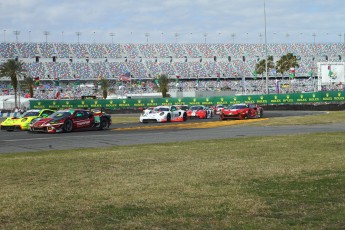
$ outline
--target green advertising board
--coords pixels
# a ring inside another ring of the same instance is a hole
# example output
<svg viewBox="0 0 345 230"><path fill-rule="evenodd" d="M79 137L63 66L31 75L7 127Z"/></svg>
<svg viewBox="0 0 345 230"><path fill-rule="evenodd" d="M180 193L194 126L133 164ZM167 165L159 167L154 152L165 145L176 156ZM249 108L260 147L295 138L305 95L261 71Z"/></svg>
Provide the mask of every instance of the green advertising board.
<svg viewBox="0 0 345 230"><path fill-rule="evenodd" d="M275 94L253 95L239 95L233 96L213 97L199 98L195 97L177 98L153 98L131 99L96 99L74 100L30 100L30 109L40 109L47 108L54 109L77 108L97 108L118 109L139 108L152 107L162 105L202 105L209 106L219 104L227 105L241 103L255 103L263 105L268 104L290 104L313 103L334 103L345 102L345 91L329 91L325 92L296 93L292 94Z"/></svg>

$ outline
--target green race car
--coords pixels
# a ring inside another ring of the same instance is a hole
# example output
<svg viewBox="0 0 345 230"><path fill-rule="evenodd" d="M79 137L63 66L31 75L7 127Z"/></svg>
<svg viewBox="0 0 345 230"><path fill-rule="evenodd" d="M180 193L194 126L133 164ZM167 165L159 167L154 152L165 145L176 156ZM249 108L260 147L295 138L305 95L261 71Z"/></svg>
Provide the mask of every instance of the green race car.
<svg viewBox="0 0 345 230"><path fill-rule="evenodd" d="M0 128L2 130L10 131L21 130L29 130L31 122L32 123L35 119L35 121L41 118L43 118L47 117L56 111L48 109L43 109L41 110L29 110L22 114L21 116L17 117L10 117L1 123Z"/></svg>

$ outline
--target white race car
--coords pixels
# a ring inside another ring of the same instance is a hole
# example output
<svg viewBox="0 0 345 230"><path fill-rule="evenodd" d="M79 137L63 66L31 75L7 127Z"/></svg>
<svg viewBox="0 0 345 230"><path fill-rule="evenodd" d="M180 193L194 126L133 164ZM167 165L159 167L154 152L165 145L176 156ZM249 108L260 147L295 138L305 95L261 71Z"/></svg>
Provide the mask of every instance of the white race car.
<svg viewBox="0 0 345 230"><path fill-rule="evenodd" d="M149 111L147 109L140 117L140 122L144 123L153 122L179 122L186 121L187 119L187 114L185 110L179 109L175 106L158 106Z"/></svg>

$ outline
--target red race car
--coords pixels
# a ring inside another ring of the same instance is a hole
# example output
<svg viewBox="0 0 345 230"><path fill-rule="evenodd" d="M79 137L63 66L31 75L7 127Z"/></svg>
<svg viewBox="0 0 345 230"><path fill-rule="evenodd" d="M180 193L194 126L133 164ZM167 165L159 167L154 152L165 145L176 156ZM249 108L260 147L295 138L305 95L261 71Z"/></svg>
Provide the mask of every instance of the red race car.
<svg viewBox="0 0 345 230"><path fill-rule="evenodd" d="M41 119L34 123L30 125L29 132L42 132L49 133L66 132L70 132L74 130L89 129L97 129L102 130L110 127L111 123L112 123L111 116L102 112L98 110L94 111L79 109L68 109L64 110L60 110L54 113L46 118Z"/></svg>
<svg viewBox="0 0 345 230"><path fill-rule="evenodd" d="M212 118L213 114L213 110L209 108L202 105L194 105L196 106L191 106L187 111L187 117L190 118L198 118L203 119Z"/></svg>
<svg viewBox="0 0 345 230"><path fill-rule="evenodd" d="M263 108L255 104L233 104L235 105L230 105L230 106L221 110L220 114L220 118L221 120L232 119L240 119L255 118L259 118L263 117Z"/></svg>

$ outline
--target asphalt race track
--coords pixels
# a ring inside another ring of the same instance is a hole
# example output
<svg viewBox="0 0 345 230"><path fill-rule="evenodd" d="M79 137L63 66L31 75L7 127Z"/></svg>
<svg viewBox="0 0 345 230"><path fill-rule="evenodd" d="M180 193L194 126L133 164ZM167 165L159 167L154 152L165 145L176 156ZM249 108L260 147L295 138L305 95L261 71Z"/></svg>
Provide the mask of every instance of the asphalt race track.
<svg viewBox="0 0 345 230"><path fill-rule="evenodd" d="M345 130L345 124L335 124L304 126L277 126L257 127L235 126L229 126L214 128L197 128L198 124L205 122L210 122L210 119L206 120L193 119L182 123L191 124L192 122L193 128L174 128L178 123L155 123L143 124L139 123L123 124L113 124L110 130L100 131L77 131L69 133L49 134L34 134L24 131L12 132L0 131L0 153L37 152L50 149L57 150L80 148L92 148L112 146L162 143L183 141L216 139L227 138L236 138L250 136L262 136L309 133L314 132L332 132ZM283 116L308 115L321 112L303 111L265 111L264 116L266 118ZM215 116L211 122L223 122L218 120L218 116ZM132 130L125 130L124 127L132 127ZM128 116L140 116L137 114L125 115ZM146 129L140 129L143 125ZM148 128L152 125L152 129Z"/></svg>

